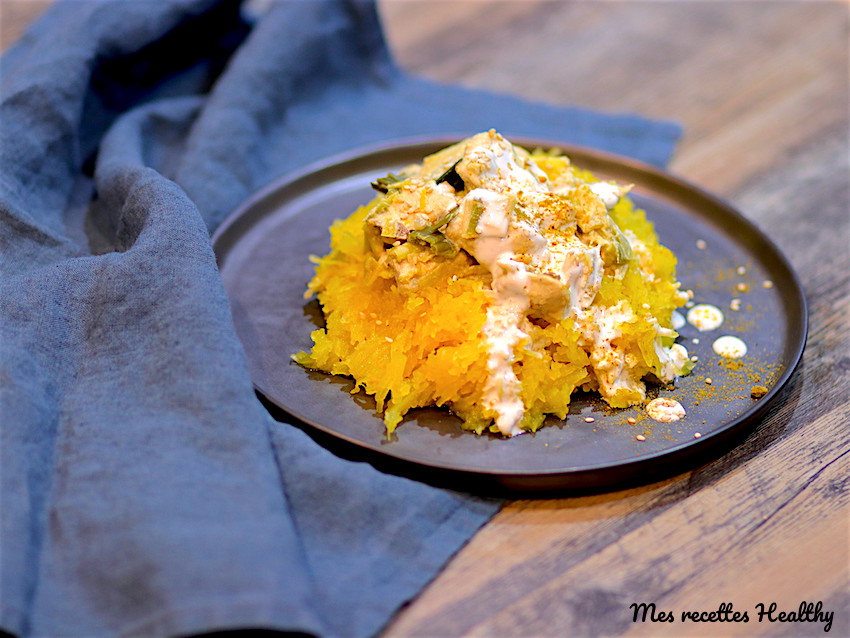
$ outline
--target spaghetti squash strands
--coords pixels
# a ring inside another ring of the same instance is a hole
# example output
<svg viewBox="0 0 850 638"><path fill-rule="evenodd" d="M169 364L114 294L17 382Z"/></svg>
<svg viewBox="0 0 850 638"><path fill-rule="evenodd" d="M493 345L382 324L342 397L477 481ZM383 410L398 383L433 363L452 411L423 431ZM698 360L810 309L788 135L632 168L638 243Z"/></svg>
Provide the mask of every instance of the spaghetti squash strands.
<svg viewBox="0 0 850 638"><path fill-rule="evenodd" d="M597 391L611 407L626 407L646 400L645 377L667 382L690 371L692 364L684 347L674 343L673 312L688 300L675 278L676 257L658 242L652 225L627 197L629 187L600 181L573 166L566 157L518 148L491 129L425 158L423 162L373 182L380 195L345 220L335 222L331 229L331 252L319 260L307 294L317 294L326 318L326 327L313 333L314 348L292 357L306 367L353 378L357 389L373 395L390 434L411 408L443 405L461 418L465 428L480 433L488 430L510 436L539 428L549 413L565 419L572 394L578 389Z"/></svg>

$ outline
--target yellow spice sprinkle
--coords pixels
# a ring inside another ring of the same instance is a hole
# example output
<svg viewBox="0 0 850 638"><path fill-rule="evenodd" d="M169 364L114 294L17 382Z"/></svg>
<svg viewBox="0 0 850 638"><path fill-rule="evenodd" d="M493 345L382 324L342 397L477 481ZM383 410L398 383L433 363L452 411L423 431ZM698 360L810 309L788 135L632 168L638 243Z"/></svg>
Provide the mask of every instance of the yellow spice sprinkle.
<svg viewBox="0 0 850 638"><path fill-rule="evenodd" d="M755 399L761 398L768 392L768 388L764 386L758 385L754 385L751 389L751 397Z"/></svg>

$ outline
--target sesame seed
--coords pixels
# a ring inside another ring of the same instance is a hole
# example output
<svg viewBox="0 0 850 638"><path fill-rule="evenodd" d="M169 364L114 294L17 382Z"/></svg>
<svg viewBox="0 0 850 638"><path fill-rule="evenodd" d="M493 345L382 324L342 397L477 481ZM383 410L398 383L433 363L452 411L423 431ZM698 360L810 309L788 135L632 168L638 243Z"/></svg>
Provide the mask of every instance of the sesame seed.
<svg viewBox="0 0 850 638"><path fill-rule="evenodd" d="M628 423L633 425L634 424L636 423L636 419L633 417L629 417L627 420Z"/></svg>
<svg viewBox="0 0 850 638"><path fill-rule="evenodd" d="M697 432L695 432L693 436L696 439L700 438L702 436L701 433Z"/></svg>
<svg viewBox="0 0 850 638"><path fill-rule="evenodd" d="M773 282L770 280L765 280L762 285L766 289L772 288L773 286Z"/></svg>
<svg viewBox="0 0 850 638"><path fill-rule="evenodd" d="M736 289L739 291L744 292L748 291L749 287L746 283L741 282L736 285Z"/></svg>
<svg viewBox="0 0 850 638"><path fill-rule="evenodd" d="M733 298L730 303L730 307L733 311L737 311L740 310L741 300L736 298Z"/></svg>
<svg viewBox="0 0 850 638"><path fill-rule="evenodd" d="M703 239L699 239L696 241L696 245L698 249L702 250L706 248L706 243Z"/></svg>
<svg viewBox="0 0 850 638"><path fill-rule="evenodd" d="M639 441L645 441L646 439L645 435L639 434L634 438Z"/></svg>
<svg viewBox="0 0 850 638"><path fill-rule="evenodd" d="M739 266L737 269L737 274L741 275L745 274L746 270L746 268L742 266Z"/></svg>
<svg viewBox="0 0 850 638"><path fill-rule="evenodd" d="M712 383L712 378L708 377L706 378L705 379L705 383L709 385L713 384Z"/></svg>
<svg viewBox="0 0 850 638"><path fill-rule="evenodd" d="M592 417L585 417L584 420L585 422L590 423L594 422L596 420Z"/></svg>
<svg viewBox="0 0 850 638"><path fill-rule="evenodd" d="M385 340L390 343L393 343L393 339L389 337L385 337Z"/></svg>
<svg viewBox="0 0 850 638"><path fill-rule="evenodd" d="M699 338L693 338L692 341L692 343L697 344L701 343L700 342Z"/></svg>

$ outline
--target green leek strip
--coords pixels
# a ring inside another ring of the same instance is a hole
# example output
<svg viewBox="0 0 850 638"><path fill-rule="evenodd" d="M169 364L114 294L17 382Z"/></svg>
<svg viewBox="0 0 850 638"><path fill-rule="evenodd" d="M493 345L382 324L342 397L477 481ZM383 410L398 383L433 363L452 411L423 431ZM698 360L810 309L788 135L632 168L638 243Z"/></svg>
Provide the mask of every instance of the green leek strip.
<svg viewBox="0 0 850 638"><path fill-rule="evenodd" d="M405 175L396 175L390 172L386 177L379 178L370 184L372 188L379 192L386 193L388 192L390 188L406 180Z"/></svg>
<svg viewBox="0 0 850 638"><path fill-rule="evenodd" d="M429 246L435 254L445 257L451 257L457 254L458 250L457 246L441 233L437 230L447 224L457 215L458 209L454 208L437 221L421 229L417 230L411 231L408 237L408 241L412 241Z"/></svg>
<svg viewBox="0 0 850 638"><path fill-rule="evenodd" d="M462 158L455 162L438 177L435 179L435 183L439 184L444 181L449 183L456 191L461 191L466 188L465 184L460 176L457 172L456 169Z"/></svg>
<svg viewBox="0 0 850 638"><path fill-rule="evenodd" d="M616 264L623 264L633 259L634 255L631 245L628 239L616 223L611 219L611 223L614 230L614 241L617 252Z"/></svg>
<svg viewBox="0 0 850 638"><path fill-rule="evenodd" d="M472 239L476 237L478 233L477 228L481 216L485 210L485 208L481 202L473 201L472 209L467 227L464 233L463 237L467 239Z"/></svg>

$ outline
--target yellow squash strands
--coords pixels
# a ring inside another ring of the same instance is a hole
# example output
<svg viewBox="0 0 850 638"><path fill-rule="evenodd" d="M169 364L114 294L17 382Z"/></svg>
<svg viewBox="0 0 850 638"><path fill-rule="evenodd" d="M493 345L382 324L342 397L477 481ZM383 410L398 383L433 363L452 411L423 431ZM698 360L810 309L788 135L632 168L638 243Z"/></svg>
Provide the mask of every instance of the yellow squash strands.
<svg viewBox="0 0 850 638"><path fill-rule="evenodd" d="M659 244L651 223L633 206L622 187L600 181L571 165L566 157L516 148L493 130L475 136L426 158L422 163L372 184L383 194L331 228L331 253L319 260L307 294L316 293L325 315L327 328L313 331L314 348L292 356L301 366L354 378L358 389L373 395L390 434L410 409L444 405L462 419L465 428L480 433L488 429L508 436L538 429L548 413L564 419L575 389L596 390L611 407L626 407L645 400L644 377L670 381L691 368L686 349L674 343L670 313L688 299L675 280L675 255Z"/></svg>

